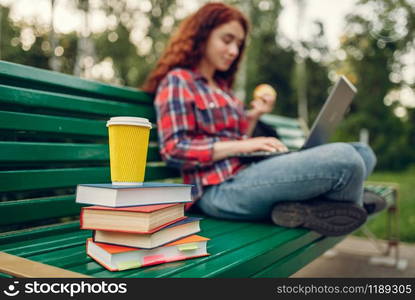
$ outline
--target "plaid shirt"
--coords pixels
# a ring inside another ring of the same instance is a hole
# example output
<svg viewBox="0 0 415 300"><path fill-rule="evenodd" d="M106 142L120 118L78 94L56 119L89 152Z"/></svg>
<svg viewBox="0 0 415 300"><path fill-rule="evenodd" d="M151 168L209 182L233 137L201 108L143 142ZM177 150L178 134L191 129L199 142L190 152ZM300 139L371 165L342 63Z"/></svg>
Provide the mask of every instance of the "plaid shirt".
<svg viewBox="0 0 415 300"><path fill-rule="evenodd" d="M181 68L177 68L170 71L159 84L155 101L160 149L161 156L169 166L180 168L184 183L193 184L192 192L193 200L198 200L201 196L205 186L218 184L233 176L244 167L238 158L229 158L213 162L213 143L220 141L240 140L247 138L248 123L244 111L243 103L233 95L224 82L220 83L221 89L215 89L209 86L206 79L197 71Z"/></svg>

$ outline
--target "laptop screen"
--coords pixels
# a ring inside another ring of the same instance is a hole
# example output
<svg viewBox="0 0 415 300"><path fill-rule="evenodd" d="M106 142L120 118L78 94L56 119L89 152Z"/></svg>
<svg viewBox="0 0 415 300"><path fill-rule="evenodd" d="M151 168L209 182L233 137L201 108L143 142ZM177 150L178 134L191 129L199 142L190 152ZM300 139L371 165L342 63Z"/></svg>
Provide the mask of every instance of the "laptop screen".
<svg viewBox="0 0 415 300"><path fill-rule="evenodd" d="M346 111L350 105L354 96L357 92L356 88L348 81L346 77L342 76L340 78L332 89L326 101L313 124L308 137L302 148L304 149L313 147L327 143L329 138L343 118Z"/></svg>

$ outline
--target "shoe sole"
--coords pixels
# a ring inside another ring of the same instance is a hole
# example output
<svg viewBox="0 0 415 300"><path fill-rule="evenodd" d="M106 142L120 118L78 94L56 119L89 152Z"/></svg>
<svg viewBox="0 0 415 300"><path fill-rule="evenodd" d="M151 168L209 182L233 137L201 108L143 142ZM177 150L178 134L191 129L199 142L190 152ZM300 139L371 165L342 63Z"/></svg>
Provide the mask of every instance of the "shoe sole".
<svg viewBox="0 0 415 300"><path fill-rule="evenodd" d="M276 204L272 212L272 219L274 223L281 226L293 228L302 227L313 230L326 236L340 236L352 232L361 226L367 220L367 213L363 208L351 203L315 200L300 202L283 202Z"/></svg>

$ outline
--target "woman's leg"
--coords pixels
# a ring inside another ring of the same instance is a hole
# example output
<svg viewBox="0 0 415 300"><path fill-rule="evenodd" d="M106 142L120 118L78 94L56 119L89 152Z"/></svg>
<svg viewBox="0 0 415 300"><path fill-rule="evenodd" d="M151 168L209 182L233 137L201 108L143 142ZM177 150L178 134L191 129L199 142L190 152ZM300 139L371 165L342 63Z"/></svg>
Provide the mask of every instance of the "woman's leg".
<svg viewBox="0 0 415 300"><path fill-rule="evenodd" d="M365 171L364 178L367 179L367 178L373 171L376 165L377 159L375 154L371 148L367 145L363 143L357 142L349 143L349 144L354 147L357 152L359 153L363 160L365 164Z"/></svg>
<svg viewBox="0 0 415 300"><path fill-rule="evenodd" d="M246 220L255 220L269 218L270 212L275 204L282 201L299 201L308 200L322 195L326 198L335 201L346 201L361 204L363 185L363 180L373 168L369 160L365 160L359 151L365 147L356 146L345 143L333 143L285 155L274 157L251 165L232 178L219 185L209 187L197 204L202 211L209 215L222 218Z"/></svg>

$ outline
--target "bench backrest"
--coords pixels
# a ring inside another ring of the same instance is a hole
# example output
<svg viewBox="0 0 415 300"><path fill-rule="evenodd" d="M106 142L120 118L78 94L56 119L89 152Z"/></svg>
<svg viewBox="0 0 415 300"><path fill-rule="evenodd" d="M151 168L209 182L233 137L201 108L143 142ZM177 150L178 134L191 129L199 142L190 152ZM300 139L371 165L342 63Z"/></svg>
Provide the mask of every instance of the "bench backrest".
<svg viewBox="0 0 415 300"><path fill-rule="evenodd" d="M110 181L106 120L113 116L127 115L149 118L154 124L155 116L152 100L148 94L129 88L121 88L49 71L0 61L0 198L1 202L0 215L0 227L42 220L78 215L80 206L74 203L75 186L80 183L102 183ZM146 180L156 180L180 176L177 171L166 167L161 162L156 142L156 126L153 126L148 156L148 165L146 169Z"/></svg>
<svg viewBox="0 0 415 300"><path fill-rule="evenodd" d="M145 177L146 181L163 180L180 176L179 171L166 167L161 160L157 145L157 132L152 98L147 94L134 89L109 85L54 72L0 61L0 232L19 229L22 223L26 225L60 221L62 217L79 216L80 205L76 204L74 194L76 185L82 183L103 183L110 182L109 157L106 121L113 116L136 116L148 118L153 123ZM281 139L291 148L298 148L304 142L304 132L300 122L294 119L275 116L263 116L264 121L276 127Z"/></svg>
<svg viewBox="0 0 415 300"><path fill-rule="evenodd" d="M309 131L307 126L305 122L299 119L290 118L276 115L266 114L261 117L261 121L273 127L277 132L278 136L283 143L291 150L296 150L300 148L304 144L307 135Z"/></svg>

